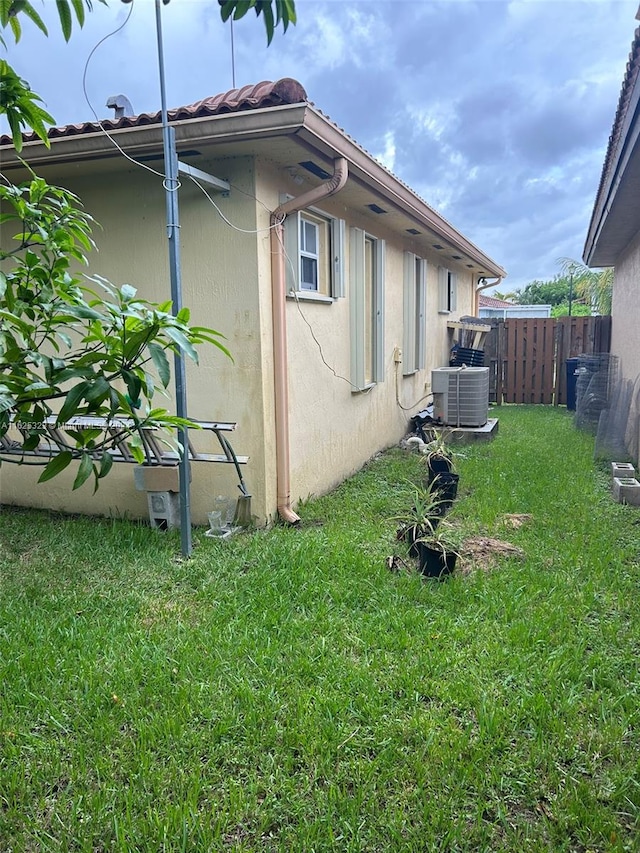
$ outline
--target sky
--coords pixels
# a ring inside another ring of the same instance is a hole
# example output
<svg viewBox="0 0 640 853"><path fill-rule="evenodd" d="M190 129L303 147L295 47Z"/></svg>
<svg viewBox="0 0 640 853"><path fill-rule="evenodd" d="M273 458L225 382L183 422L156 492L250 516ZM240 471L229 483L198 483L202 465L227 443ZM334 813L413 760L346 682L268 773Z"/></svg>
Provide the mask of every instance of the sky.
<svg viewBox="0 0 640 853"><path fill-rule="evenodd" d="M302 83L311 101L509 273L499 290L504 294L559 273L558 258L580 259L637 21L638 0L296 0L298 24L278 33L267 48L263 22L252 13L233 25L236 86L291 76ZM83 29L75 29L68 45L57 27L54 0L31 0L50 27L48 40L26 19L21 40L0 51L39 94L58 124L82 122L114 116L106 106L108 96L123 93L129 98L136 114L160 109L154 0L134 0L133 7L111 0L106 7L95 1ZM173 0L161 8L168 107L182 106L232 88L231 27L221 22L217 0Z"/></svg>

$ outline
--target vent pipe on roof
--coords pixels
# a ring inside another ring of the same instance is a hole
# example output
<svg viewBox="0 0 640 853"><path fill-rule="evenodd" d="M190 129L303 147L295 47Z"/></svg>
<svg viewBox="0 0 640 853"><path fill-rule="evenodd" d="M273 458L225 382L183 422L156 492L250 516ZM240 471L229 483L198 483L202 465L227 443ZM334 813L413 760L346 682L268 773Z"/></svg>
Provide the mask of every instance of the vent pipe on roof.
<svg viewBox="0 0 640 853"><path fill-rule="evenodd" d="M122 94L111 96L107 99L106 105L107 107L115 110L115 118L118 119L127 116L134 116L134 111L132 105L128 98Z"/></svg>

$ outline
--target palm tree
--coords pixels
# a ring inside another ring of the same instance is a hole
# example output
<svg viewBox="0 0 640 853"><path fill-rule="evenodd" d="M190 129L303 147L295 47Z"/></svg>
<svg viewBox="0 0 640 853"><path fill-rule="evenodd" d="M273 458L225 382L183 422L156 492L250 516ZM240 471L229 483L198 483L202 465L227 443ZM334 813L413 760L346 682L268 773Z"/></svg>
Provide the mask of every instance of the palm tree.
<svg viewBox="0 0 640 853"><path fill-rule="evenodd" d="M614 271L613 267L601 269L591 269L582 263L569 258L558 258L561 269L562 275L570 278L575 289L576 296L590 306L593 312L600 315L607 315L611 313L613 278Z"/></svg>

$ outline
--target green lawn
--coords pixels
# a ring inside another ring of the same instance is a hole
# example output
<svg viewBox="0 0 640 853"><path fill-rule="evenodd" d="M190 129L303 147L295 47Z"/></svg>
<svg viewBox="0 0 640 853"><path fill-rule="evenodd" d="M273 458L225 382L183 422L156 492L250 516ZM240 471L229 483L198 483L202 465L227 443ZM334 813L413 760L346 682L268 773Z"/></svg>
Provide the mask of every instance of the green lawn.
<svg viewBox="0 0 640 853"><path fill-rule="evenodd" d="M501 407L496 441L467 447L458 465L462 480L456 522L467 537L489 536L518 545L526 556L473 568L468 558L449 582L425 581L412 571L389 572L386 556L403 553L392 517L402 511L410 480L421 477L421 459L397 449L381 456L331 495L303 505L301 529L276 527L217 543L197 533L193 560L180 559L178 537L124 521L79 519L3 507L0 522L0 851L288 851L447 851L579 852L640 850L639 510L612 503L606 474L593 467L593 437L576 431L566 411L545 407ZM509 513L530 513L531 519L516 529L504 522Z"/></svg>

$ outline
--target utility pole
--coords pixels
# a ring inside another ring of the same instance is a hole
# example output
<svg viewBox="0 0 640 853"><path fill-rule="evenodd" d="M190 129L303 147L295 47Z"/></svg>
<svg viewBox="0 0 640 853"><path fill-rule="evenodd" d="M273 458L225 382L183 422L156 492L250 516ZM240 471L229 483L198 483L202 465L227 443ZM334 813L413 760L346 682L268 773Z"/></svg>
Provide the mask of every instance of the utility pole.
<svg viewBox="0 0 640 853"><path fill-rule="evenodd" d="M156 25L161 101L165 178L164 182L166 201L167 223L167 235L169 243L169 257L172 312L175 317L182 308L182 299L178 191L179 186L178 173L178 159L175 141L175 129L169 126L166 98L161 10L161 0L155 1ZM190 503L190 465L188 447L188 429L183 426L178 428L178 440L182 448L179 466L179 485L181 548L183 557L190 557L192 552L191 510ZM185 362L183 353L179 348L174 355L176 414L181 418L187 418L187 395ZM165 5L169 0L162 0Z"/></svg>

